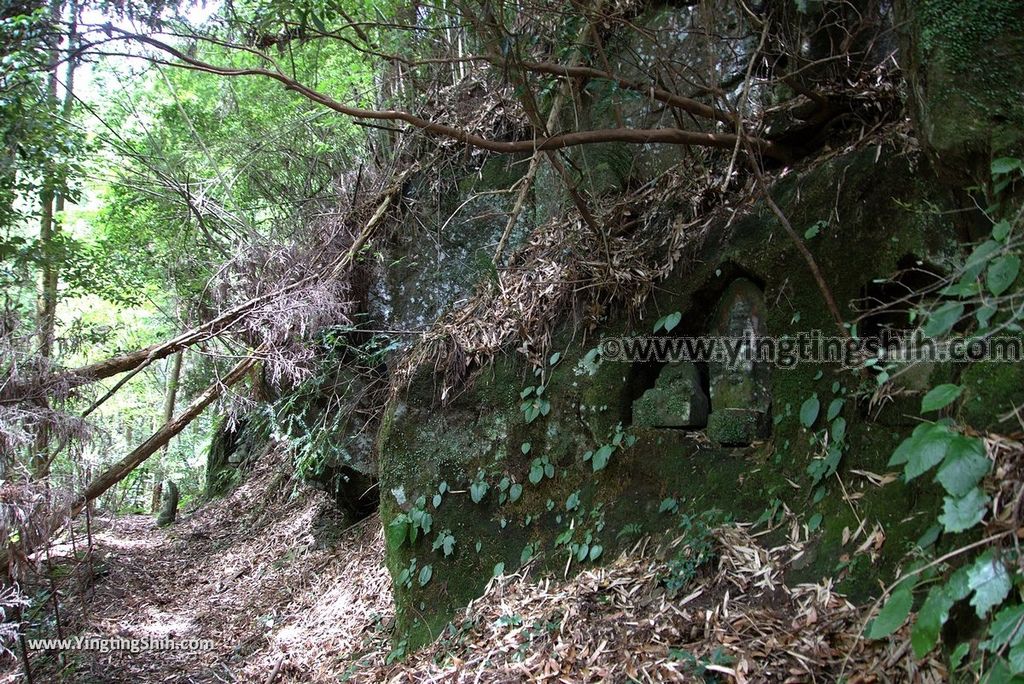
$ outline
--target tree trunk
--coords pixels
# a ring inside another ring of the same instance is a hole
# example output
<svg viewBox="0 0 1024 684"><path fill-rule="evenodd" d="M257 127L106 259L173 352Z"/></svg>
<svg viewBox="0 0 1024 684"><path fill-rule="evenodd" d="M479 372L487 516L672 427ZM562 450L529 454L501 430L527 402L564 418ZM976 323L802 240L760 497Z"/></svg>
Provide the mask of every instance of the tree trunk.
<svg viewBox="0 0 1024 684"><path fill-rule="evenodd" d="M74 517L85 507L86 503L100 496L110 488L122 480L146 460L164 446L174 436L179 433L207 407L219 397L225 389L241 379L255 364L257 360L255 355L244 359L231 370L224 378L208 387L189 404L180 415L165 424L138 447L122 459L99 474L75 499L70 512L70 517Z"/></svg>
<svg viewBox="0 0 1024 684"><path fill-rule="evenodd" d="M48 173L43 179L43 188L40 194L41 206L39 240L43 255L40 280L40 293L37 304L38 355L47 363L53 356L60 261L58 247L61 230L59 218L65 207L65 195L56 190L58 183L54 173ZM35 479L41 479L47 475L51 461L49 427L44 424L37 431L32 457L31 468ZM74 101L73 86L77 59L69 58L66 69L64 98L60 112L66 121L71 115ZM47 78L47 91L55 116L57 104L57 76L59 48L55 45L51 51L53 67ZM72 0L68 48L69 55L75 50L77 39L78 0ZM54 0L50 7L51 17L56 25L61 21L63 12L63 0Z"/></svg>
<svg viewBox="0 0 1024 684"><path fill-rule="evenodd" d="M177 352L171 361L167 383L163 413L165 423L169 423L173 417L182 364L183 352ZM154 473L154 480L151 504L151 512L155 513L159 510L161 503L161 497L166 464L169 448L169 442L162 450L161 454L158 458Z"/></svg>

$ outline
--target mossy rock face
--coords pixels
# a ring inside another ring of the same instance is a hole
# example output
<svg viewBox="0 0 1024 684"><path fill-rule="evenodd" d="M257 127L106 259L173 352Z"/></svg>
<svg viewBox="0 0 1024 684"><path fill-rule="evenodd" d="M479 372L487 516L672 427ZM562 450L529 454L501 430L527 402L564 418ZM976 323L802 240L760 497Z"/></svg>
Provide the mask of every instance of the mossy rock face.
<svg viewBox="0 0 1024 684"><path fill-rule="evenodd" d="M995 157L1024 154L1024 100L1021 88L1024 78L1024 6L1017 0L899 0L895 3L898 23L902 27L901 64L911 89L912 109L919 133L936 160L942 176L958 185L968 185L989 180L989 161Z"/></svg>
<svg viewBox="0 0 1024 684"><path fill-rule="evenodd" d="M424 328L455 302L467 296L478 281L495 275L492 259L514 205L516 193L506 191L521 177L528 165L521 156L500 156L464 166L457 181L435 178L433 172L424 172L412 179L405 191L407 211L387 242L377 246L387 266L378 285L369 294L369 317L385 328L414 330ZM506 253L519 243L528 232L533 207L525 206L507 240Z"/></svg>
<svg viewBox="0 0 1024 684"><path fill-rule="evenodd" d="M442 407L430 368L421 369L408 392L392 401L378 438L383 524L414 514L419 500L430 517L430 531L411 542L407 535L389 535L387 564L397 584L398 636L414 646L434 637L467 602L479 595L497 566L511 572L527 561L561 574L598 564L634 543L639 535L674 530L680 516L716 509L750 522L783 502L803 520L821 514L809 551L791 575L802 580L838 574L842 587L860 600L876 590L878 578L890 578L908 546L931 524L928 512L941 492L928 482L876 487L853 470L885 473L887 460L909 428L883 424L854 398L862 378L836 364L801 363L790 369L773 368L767 380L773 418L759 441L750 440L752 427L743 417L724 427L748 448L716 446L697 430L642 427L634 422L633 404L655 385L661 366L603 361L594 353L595 337L585 347L567 326L552 341L562 358L539 377L512 351L497 358L455 399ZM909 254L940 264L953 261L955 243L944 200L920 159L870 150L843 155L806 172L791 174L775 188L775 197L799 231L824 220L818 236L806 241L846 317L855 315L848 307L874 279L888 277ZM772 336L835 330L819 290L805 263L767 210L752 210L742 217L722 220L689 268L681 267L662 284L638 330L626 312L610 317L599 335L650 334L650 321L674 310L683 313L677 333L696 334L713 329L716 303L739 277L756 284L764 294L763 328ZM835 400L847 422L846 450L837 472L859 507L857 514L836 490L835 477L813 487L807 468L822 454L813 436L827 429L825 408ZM857 530L857 515L883 524L888 538L872 563L839 560L854 550L843 546L844 530ZM820 415L809 430L800 423L799 408L813 394L821 403ZM455 538L448 555L434 545L442 534ZM665 498L678 504L678 514L661 511ZM531 421L523 408L546 404ZM544 384L542 395L521 391Z"/></svg>
<svg viewBox="0 0 1024 684"><path fill-rule="evenodd" d="M207 497L222 496L240 481L242 468L253 459L257 458L260 451L267 444L267 437L245 419L239 419L232 427L226 418L218 418L215 424L207 454L205 493Z"/></svg>
<svg viewBox="0 0 1024 684"><path fill-rule="evenodd" d="M1014 414L1015 410L1024 405L1024 364L992 361L973 364L965 369L960 378L964 391L959 417L966 423L979 430L1005 431L1019 426L1019 419Z"/></svg>

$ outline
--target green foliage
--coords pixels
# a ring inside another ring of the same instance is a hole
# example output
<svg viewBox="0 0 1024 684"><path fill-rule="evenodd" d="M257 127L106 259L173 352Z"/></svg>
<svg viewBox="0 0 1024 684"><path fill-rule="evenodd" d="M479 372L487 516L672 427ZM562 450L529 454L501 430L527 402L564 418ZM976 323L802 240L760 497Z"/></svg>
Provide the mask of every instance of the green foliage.
<svg viewBox="0 0 1024 684"><path fill-rule="evenodd" d="M681 320L682 316L681 312L676 311L660 318L656 321L653 327L653 333L659 332L659 330L663 330L667 333L669 333L678 326Z"/></svg>
<svg viewBox="0 0 1024 684"><path fill-rule="evenodd" d="M661 579L670 596L674 596L692 583L700 569L713 559L716 541L713 535L714 528L723 522L720 511L711 510L704 512L697 516L682 515L678 525L684 540L678 545L676 554L667 561L668 574Z"/></svg>
<svg viewBox="0 0 1024 684"><path fill-rule="evenodd" d="M551 409L550 402L542 396L546 388L542 385L526 387L519 395L524 400L521 404L520 408L527 423L531 423L537 418L541 416L547 416Z"/></svg>
<svg viewBox="0 0 1024 684"><path fill-rule="evenodd" d="M1024 674L1023 609L1019 599L1024 578L1016 571L1019 561L1014 550L997 548L992 537L987 545L968 545L931 563L921 563L899 581L868 630L869 638L886 638L907 621L917 592L928 590L918 611L912 618L911 643L916 658L926 657L938 644L955 606L965 600L984 623L985 638L977 647L988 654L972 663L973 675L981 681L1007 681ZM904 480L910 481L934 471L933 479L945 490L941 512L935 512L938 525L933 529L953 535L978 529L988 513L991 499L985 489L985 479L993 467L984 441L947 420L921 423L895 450L888 465L902 466ZM1006 239L1014 231L1010 220L994 221L992 238L975 247L959 272L959 280L942 291L943 296L953 298L926 314L925 334L944 336L960 323L966 302L982 296L982 285L995 298L1008 291L1019 273L1019 256ZM930 389L922 398L921 413L946 410L961 398L962 386L946 383ZM1004 176L1021 174L1022 165L1015 159L997 159L992 166L996 196L1008 187ZM986 311L975 316L979 333L989 328L990 322L1004 307L1002 299L985 302ZM969 641L951 646L950 671L960 668L971 648ZM919 548L930 548L938 535L933 533ZM955 557L958 567L938 562Z"/></svg>
<svg viewBox="0 0 1024 684"><path fill-rule="evenodd" d="M624 429L621 423L618 423L611 434L610 441L597 447L595 450L589 450L583 454L583 461L591 463L593 472L597 472L606 468L611 458L617 450L631 446L636 443L636 437L627 433Z"/></svg>
<svg viewBox="0 0 1024 684"><path fill-rule="evenodd" d="M546 455L532 460L528 478L531 484L538 485L545 477L550 478L554 478L554 468Z"/></svg>
<svg viewBox="0 0 1024 684"><path fill-rule="evenodd" d="M386 530L386 534L388 545L393 548L397 548L403 545L407 541L410 546L414 545L417 539L421 536L425 537L431 531L433 519L430 513L426 512L426 499L420 495L408 511L399 514L392 519Z"/></svg>

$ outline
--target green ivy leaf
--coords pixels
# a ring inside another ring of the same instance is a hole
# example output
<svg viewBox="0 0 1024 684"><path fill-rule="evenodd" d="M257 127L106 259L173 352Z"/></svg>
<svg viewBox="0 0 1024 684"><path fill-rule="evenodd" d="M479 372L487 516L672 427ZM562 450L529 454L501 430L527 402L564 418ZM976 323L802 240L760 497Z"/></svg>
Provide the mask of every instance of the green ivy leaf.
<svg viewBox="0 0 1024 684"><path fill-rule="evenodd" d="M811 397L804 401L800 409L799 415L801 424L806 428L810 428L817 419L820 409L820 402L816 393Z"/></svg>
<svg viewBox="0 0 1024 684"><path fill-rule="evenodd" d="M589 556L589 560L592 562L599 558L603 552L603 547L599 544L595 544L590 547Z"/></svg>
<svg viewBox="0 0 1024 684"><path fill-rule="evenodd" d="M431 580L432 576L432 565L425 565L421 570L418 577L419 584L421 587L426 585Z"/></svg>
<svg viewBox="0 0 1024 684"><path fill-rule="evenodd" d="M503 574L505 570L505 566L504 562L498 562L494 567L492 573L492 577L497 577Z"/></svg>
<svg viewBox="0 0 1024 684"><path fill-rule="evenodd" d="M549 366L553 366L557 364L561 357L561 352L555 352L550 356L549 361Z"/></svg>
<svg viewBox="0 0 1024 684"><path fill-rule="evenodd" d="M995 557L992 551L987 551L978 558L970 568L967 575L969 587L974 593L969 603L975 607L978 617L984 619L992 608L999 605L1009 594L1011 587L1011 580L1003 561Z"/></svg>
<svg viewBox="0 0 1024 684"><path fill-rule="evenodd" d="M523 490L523 485L519 483L513 483L509 489L508 497L510 503L514 503L519 500L522 494Z"/></svg>
<svg viewBox="0 0 1024 684"><path fill-rule="evenodd" d="M921 408L922 413L939 410L946 407L958 398L964 389L960 386L951 384L944 384L936 387L931 390L923 397Z"/></svg>
<svg viewBox="0 0 1024 684"><path fill-rule="evenodd" d="M664 324L664 328L666 332L671 332L680 323L682 316L681 312L677 311L665 317Z"/></svg>
<svg viewBox="0 0 1024 684"><path fill-rule="evenodd" d="M882 639L892 634L902 626L909 615L913 601L911 589L907 586L901 584L890 596L880 611L878 616L873 620L868 632L868 637L872 639Z"/></svg>
<svg viewBox="0 0 1024 684"><path fill-rule="evenodd" d="M535 459L532 463L528 478L531 484L537 485L544 477L544 469L540 459Z"/></svg>
<svg viewBox="0 0 1024 684"><path fill-rule="evenodd" d="M999 296L1009 289L1019 275L1021 263L1020 257L1013 254L1005 254L997 258L990 263L987 270L986 284L990 292L995 296Z"/></svg>
<svg viewBox="0 0 1024 684"><path fill-rule="evenodd" d="M986 456L984 442L978 438L957 435L949 442L946 458L936 475L936 480L941 483L947 493L956 497L962 497L972 490L989 471L991 463Z"/></svg>
<svg viewBox="0 0 1024 684"><path fill-rule="evenodd" d="M939 520L946 532L955 533L969 529L979 523L983 518L987 509L989 498L981 489L976 487L962 497L956 498L949 496L944 497L943 512Z"/></svg>

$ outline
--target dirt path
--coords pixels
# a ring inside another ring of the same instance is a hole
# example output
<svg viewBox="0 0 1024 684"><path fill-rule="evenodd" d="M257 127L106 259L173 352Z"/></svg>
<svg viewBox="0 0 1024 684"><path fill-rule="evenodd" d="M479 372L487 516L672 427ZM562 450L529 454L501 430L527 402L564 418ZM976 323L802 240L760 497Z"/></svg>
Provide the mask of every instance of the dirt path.
<svg viewBox="0 0 1024 684"><path fill-rule="evenodd" d="M57 666L54 654L36 654L37 681L98 682L263 682L280 661L278 681L335 681L357 654L371 651L378 659L391 618L390 580L382 564L383 550L379 521L373 516L345 531L324 494L301 489L293 496L293 486L269 462L227 498L205 506L168 529L156 529L150 516L122 516L96 535L95 564L99 577L84 601L65 600L65 621L80 636L129 639L208 640L209 649L153 650L65 651L65 666Z"/></svg>

